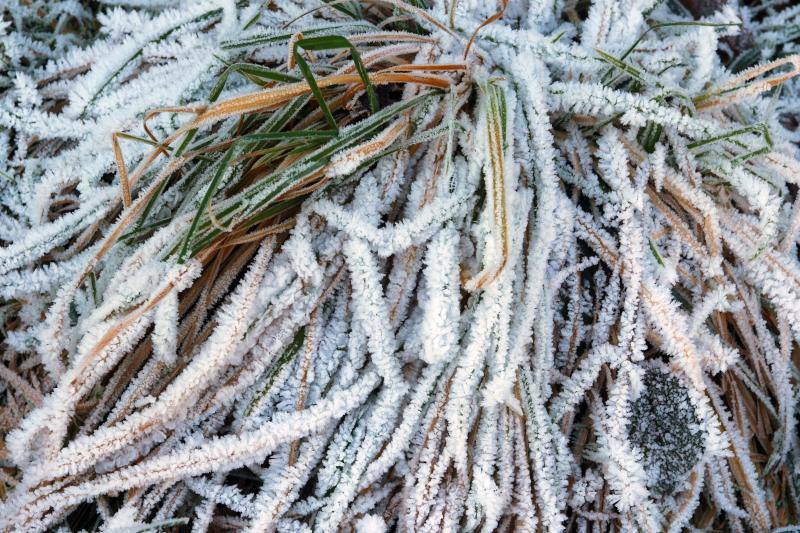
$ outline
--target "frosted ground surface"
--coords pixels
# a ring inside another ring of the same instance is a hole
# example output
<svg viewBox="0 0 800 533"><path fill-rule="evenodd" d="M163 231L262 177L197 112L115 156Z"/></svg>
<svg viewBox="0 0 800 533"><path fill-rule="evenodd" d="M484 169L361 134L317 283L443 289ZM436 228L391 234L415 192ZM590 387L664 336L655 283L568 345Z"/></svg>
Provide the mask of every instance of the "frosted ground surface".
<svg viewBox="0 0 800 533"><path fill-rule="evenodd" d="M778 1L520 0L505 5L481 0L193 1L143 0L0 0L0 435L0 531L485 531L795 531L800 518L800 461L796 424L800 330L798 91L800 7Z"/></svg>

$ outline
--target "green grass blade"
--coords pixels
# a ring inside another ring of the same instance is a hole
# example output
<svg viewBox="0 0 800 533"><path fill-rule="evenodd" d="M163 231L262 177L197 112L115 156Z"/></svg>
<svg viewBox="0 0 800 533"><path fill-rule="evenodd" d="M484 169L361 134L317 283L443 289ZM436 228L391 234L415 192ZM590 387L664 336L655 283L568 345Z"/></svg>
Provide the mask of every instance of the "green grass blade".
<svg viewBox="0 0 800 533"><path fill-rule="evenodd" d="M337 136L337 131L328 130L309 130L305 131L264 132L244 135L238 139L245 141L283 140L286 139L321 138L329 138Z"/></svg>
<svg viewBox="0 0 800 533"><path fill-rule="evenodd" d="M202 199L181 247L178 258L178 263L185 263L192 239L203 215L227 171L235 151L234 147L231 147L225 154L219 162L217 170Z"/></svg>
<svg viewBox="0 0 800 533"><path fill-rule="evenodd" d="M654 24L644 31L624 53L620 56L619 61L624 61L636 48L648 33L663 28L692 26L711 27L741 26L741 23L717 23L698 21L681 21L679 22L666 22ZM611 69L603 75L602 81L606 82L611 73Z"/></svg>
<svg viewBox="0 0 800 533"><path fill-rule="evenodd" d="M222 49L228 50L257 47L265 45L274 44L288 43L297 32L297 30L285 30L253 36L244 39L229 41L224 41L221 45ZM380 30L372 24L364 21L355 22L332 24L314 28L307 28L303 29L304 36L308 37L316 35L321 35L347 33L368 33Z"/></svg>
<svg viewBox="0 0 800 533"><path fill-rule="evenodd" d="M326 36L314 37L300 40L295 43L295 53L297 58L297 46L301 47L306 50L315 51L321 51L341 49L349 49L356 69L366 88L371 109L373 113L379 111L379 104L374 87L369 79L366 69L357 50L348 39L341 36L334 35L332 36Z"/></svg>
<svg viewBox="0 0 800 533"><path fill-rule="evenodd" d="M221 93L230 74L235 72L245 76L259 85L264 85L255 81L260 79L281 82L296 82L301 80L299 78L254 64L248 63L235 63L228 66L220 75L209 95L209 102L215 102Z"/></svg>
<svg viewBox="0 0 800 533"><path fill-rule="evenodd" d="M326 121L331 128L338 131L338 126L329 108L309 66L298 50L298 42L296 42L293 48L293 54L296 62L308 84L314 97L321 109Z"/></svg>

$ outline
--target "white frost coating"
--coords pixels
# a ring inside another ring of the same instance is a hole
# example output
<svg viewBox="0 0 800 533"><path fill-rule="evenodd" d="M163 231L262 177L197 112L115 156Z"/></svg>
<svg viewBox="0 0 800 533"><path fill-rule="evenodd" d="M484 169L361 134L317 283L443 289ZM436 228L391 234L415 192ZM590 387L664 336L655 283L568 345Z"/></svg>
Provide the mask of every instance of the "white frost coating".
<svg viewBox="0 0 800 533"><path fill-rule="evenodd" d="M431 241L426 252L425 280L426 284L426 298L422 303L422 323L419 335L422 340L422 350L421 357L428 365L451 359L458 341L459 275L458 268L458 234L452 229L444 228Z"/></svg>

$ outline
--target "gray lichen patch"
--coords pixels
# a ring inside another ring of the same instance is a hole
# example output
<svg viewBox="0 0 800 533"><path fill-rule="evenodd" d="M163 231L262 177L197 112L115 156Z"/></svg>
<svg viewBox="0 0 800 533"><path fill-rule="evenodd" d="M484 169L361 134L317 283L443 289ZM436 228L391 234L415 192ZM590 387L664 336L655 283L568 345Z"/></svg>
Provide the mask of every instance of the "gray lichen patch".
<svg viewBox="0 0 800 533"><path fill-rule="evenodd" d="M702 456L704 437L694 408L690 401L687 391L677 378L662 368L656 367L646 371L642 379L643 389L639 397L633 402L629 433L631 440L642 452L643 464L649 480L649 488L655 492L664 495L672 493Z"/></svg>

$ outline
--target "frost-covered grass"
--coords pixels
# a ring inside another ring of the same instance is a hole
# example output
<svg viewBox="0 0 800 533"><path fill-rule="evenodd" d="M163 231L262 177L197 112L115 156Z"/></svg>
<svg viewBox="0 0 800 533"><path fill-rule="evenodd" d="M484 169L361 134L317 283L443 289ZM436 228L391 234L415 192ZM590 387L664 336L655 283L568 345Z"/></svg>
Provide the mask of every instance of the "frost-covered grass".
<svg viewBox="0 0 800 533"><path fill-rule="evenodd" d="M799 6L777 1L520 0L506 4L472 0L100 0L10 0L0 3L0 306L3 350L0 366L0 531L139 531L159 529L278 531L679 531L683 530L788 531L800 521L800 446L796 424L800 335L800 183Z"/></svg>

